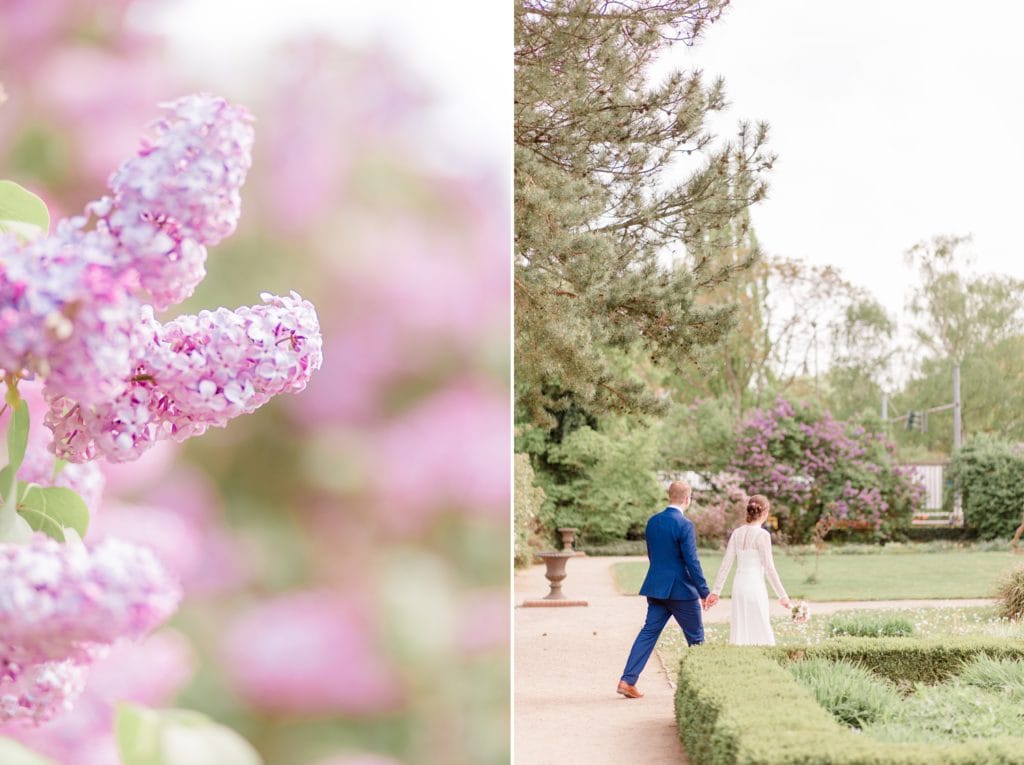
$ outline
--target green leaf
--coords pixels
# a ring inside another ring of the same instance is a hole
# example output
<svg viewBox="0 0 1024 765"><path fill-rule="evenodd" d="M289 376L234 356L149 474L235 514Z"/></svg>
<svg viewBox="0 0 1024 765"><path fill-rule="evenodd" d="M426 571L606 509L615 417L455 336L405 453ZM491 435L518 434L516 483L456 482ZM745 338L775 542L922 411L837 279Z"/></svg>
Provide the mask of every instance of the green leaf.
<svg viewBox="0 0 1024 765"><path fill-rule="evenodd" d="M41 487L33 485L27 490L17 509L33 529L42 532L59 541L65 542L64 527L73 528L80 537L84 537L88 528L89 512L84 500L73 490L63 487Z"/></svg>
<svg viewBox="0 0 1024 765"><path fill-rule="evenodd" d="M123 765L263 765L263 761L253 747L234 731L213 721L198 712L178 709L154 710L132 704L118 704L115 726L117 742Z"/></svg>
<svg viewBox="0 0 1024 765"><path fill-rule="evenodd" d="M0 232L13 232L25 238L33 238L40 233L48 233L50 218L48 209L42 199L13 181L0 180Z"/></svg>
<svg viewBox="0 0 1024 765"><path fill-rule="evenodd" d="M8 425L8 432L7 436L9 464L14 474L20 468L27 446L29 427L29 412L26 402L19 398L12 406L11 419ZM11 485L11 476L8 474L8 485Z"/></svg>
<svg viewBox="0 0 1024 765"><path fill-rule="evenodd" d="M0 737L0 762L4 765L57 765L54 761L44 757L28 749L19 743L6 737Z"/></svg>
<svg viewBox="0 0 1024 765"><path fill-rule="evenodd" d="M118 748L124 765L162 765L163 761L160 752L160 732L161 722L157 712L139 706L128 704L119 704L116 715L115 730Z"/></svg>
<svg viewBox="0 0 1024 765"><path fill-rule="evenodd" d="M15 388L9 388L6 398L11 410L7 434L8 456L9 462L1 476L0 490L4 500L1 512L6 518L6 527L14 521L16 501L15 490L17 480L16 475L22 463L27 446L29 426L29 414L26 402L19 397Z"/></svg>

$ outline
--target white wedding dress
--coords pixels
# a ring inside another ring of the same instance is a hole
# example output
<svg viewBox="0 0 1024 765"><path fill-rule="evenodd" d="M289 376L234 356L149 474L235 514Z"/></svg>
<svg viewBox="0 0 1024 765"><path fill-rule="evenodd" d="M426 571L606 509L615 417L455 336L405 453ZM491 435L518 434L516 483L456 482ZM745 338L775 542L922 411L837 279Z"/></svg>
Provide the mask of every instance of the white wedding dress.
<svg viewBox="0 0 1024 765"><path fill-rule="evenodd" d="M724 557L712 589L713 594L719 595L735 560L737 564L731 595L730 643L737 645L774 645L775 641L769 618L769 602L765 581L766 574L777 596L782 599L788 598L776 571L772 555L770 534L760 526L744 525L734 530L730 537Z"/></svg>

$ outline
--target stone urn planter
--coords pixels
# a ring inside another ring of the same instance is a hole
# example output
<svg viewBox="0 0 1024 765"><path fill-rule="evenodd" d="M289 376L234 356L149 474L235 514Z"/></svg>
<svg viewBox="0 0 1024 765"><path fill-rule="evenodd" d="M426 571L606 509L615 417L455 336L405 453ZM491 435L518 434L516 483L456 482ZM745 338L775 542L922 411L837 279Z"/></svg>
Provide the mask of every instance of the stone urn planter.
<svg viewBox="0 0 1024 765"><path fill-rule="evenodd" d="M550 593L543 598L546 600L565 600L565 596L562 592L562 582L566 577L566 561L573 556L573 552L544 552L538 553L538 557L542 558L546 567L545 576L550 584Z"/></svg>
<svg viewBox="0 0 1024 765"><path fill-rule="evenodd" d="M567 599L562 590L562 583L566 576L566 562L576 554L571 551L562 551L538 552L535 556L542 559L546 567L545 576L549 583L550 591L543 599L524 601L523 606L586 606L588 602Z"/></svg>
<svg viewBox="0 0 1024 765"><path fill-rule="evenodd" d="M578 529L570 527L565 527L556 529L561 534L562 548L562 552L575 552L573 546Z"/></svg>

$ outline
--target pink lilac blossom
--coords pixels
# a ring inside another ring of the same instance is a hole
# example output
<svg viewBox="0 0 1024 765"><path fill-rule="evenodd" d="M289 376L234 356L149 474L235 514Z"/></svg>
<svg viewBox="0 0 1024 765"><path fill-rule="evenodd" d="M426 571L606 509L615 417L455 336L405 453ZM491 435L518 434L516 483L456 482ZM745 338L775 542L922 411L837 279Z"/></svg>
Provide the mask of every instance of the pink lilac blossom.
<svg viewBox="0 0 1024 765"><path fill-rule="evenodd" d="M91 403L101 401L122 392L129 368L132 327L138 317L139 305L131 295L134 284L134 274L119 274L111 268L109 249L103 245L104 236L94 232L84 233L69 221L60 222L54 235L25 245L10 235L0 236L0 367L8 373L45 376L52 391Z"/></svg>
<svg viewBox="0 0 1024 765"><path fill-rule="evenodd" d="M141 291L160 309L189 297L204 276L205 244L215 244L233 231L240 213L239 190L251 160L252 130L247 112L213 96L193 95L167 105L172 116L157 122L155 139L111 176L112 195L87 205L87 212L95 218L95 228L86 231L88 220L82 216L59 222L53 234L25 244L8 234L0 238L0 368L10 373L45 377L49 397L64 397L84 405L98 404L120 396L128 385L134 349L146 344L153 321L138 298Z"/></svg>
<svg viewBox="0 0 1024 765"><path fill-rule="evenodd" d="M403 697L395 673L379 654L368 609L354 597L332 592L309 591L293 593L259 603L241 614L228 629L222 647L224 665L233 687L252 707L274 713L317 714L371 714L394 709Z"/></svg>
<svg viewBox="0 0 1024 765"><path fill-rule="evenodd" d="M152 707L166 706L193 675L196 667L196 657L187 639L181 634L172 630L160 630L141 642L121 641L90 668L84 691L70 711L66 711L44 725L26 725L16 720L0 727L0 734L16 739L31 749L64 765L120 765L112 730L114 707L117 702L128 701ZM81 674L85 668L68 662L68 666Z"/></svg>
<svg viewBox="0 0 1024 765"><path fill-rule="evenodd" d="M111 195L91 204L88 209L121 245L114 255L122 267L134 269L156 308L162 309L188 298L205 275L206 245L215 245L234 232L241 210L240 190L249 168L254 133L248 111L217 97L201 93L161 105L171 114L155 123L155 136L110 177Z"/></svg>
<svg viewBox="0 0 1024 765"><path fill-rule="evenodd" d="M908 522L913 509L921 503L921 493L894 462L894 446L883 434L870 431L861 424L835 420L828 411L819 413L804 405L796 405L780 397L773 407L752 411L739 426L734 471L741 475L747 492L768 494L775 502L779 516L797 518L796 525L787 524L786 533L796 540L806 537L820 517L840 528L869 529L884 537L900 525Z"/></svg>
<svg viewBox="0 0 1024 765"><path fill-rule="evenodd" d="M90 652L94 646L109 644L122 637L140 637L165 620L177 607L181 594L180 589L148 550L117 540L106 540L88 548L83 544L61 544L37 534L30 543L23 545L0 545L0 632L5 642L29 651L28 658L39 661L72 659L87 662L92 659Z"/></svg>
<svg viewBox="0 0 1024 765"><path fill-rule="evenodd" d="M162 326L148 312L144 331L150 336L137 361L126 391L112 401L91 407L64 397L52 397L46 423L53 432L56 455L71 462L81 462L101 456L113 462L134 460L158 441L168 438L181 441L204 432L210 426L223 427L235 416L253 411L280 393L301 391L322 362L322 340L314 307L293 292L288 298L263 294L264 305L181 316Z"/></svg>
<svg viewBox="0 0 1024 765"><path fill-rule="evenodd" d="M56 715L69 711L84 687L87 667L74 661L38 661L33 659L30 653L15 646L0 644L0 722L11 721L28 721L36 724L48 721Z"/></svg>

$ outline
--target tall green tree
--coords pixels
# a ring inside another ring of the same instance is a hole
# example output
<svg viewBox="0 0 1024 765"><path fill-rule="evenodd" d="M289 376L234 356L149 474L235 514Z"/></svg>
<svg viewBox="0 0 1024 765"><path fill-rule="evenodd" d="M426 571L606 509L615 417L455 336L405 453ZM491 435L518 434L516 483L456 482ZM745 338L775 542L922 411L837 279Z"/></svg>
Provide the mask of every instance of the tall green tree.
<svg viewBox="0 0 1024 765"><path fill-rule="evenodd" d="M718 397L728 400L737 418L749 407L764 405L779 395L803 392L828 399L826 372L835 365L848 365L856 354L859 364L868 354L862 347L870 330L868 325L877 319L864 292L845 280L835 267L812 265L797 259L766 256L703 298L713 303L727 303L736 307L734 328L716 345L698 350L693 366L673 381L672 388L703 398ZM756 248L756 239L750 230L748 251Z"/></svg>
<svg viewBox="0 0 1024 765"><path fill-rule="evenodd" d="M1020 416L1024 395L1024 281L1000 274L975 274L966 237L938 236L911 249L905 258L917 271L919 280L907 304L917 323L913 330L919 352L912 377L894 400L897 413L945 404L952 400L952 369L957 363L961 366L962 424L966 438L985 432L1006 439L1024 439L1024 419ZM921 445L933 451L948 453L952 439L952 415L948 411L929 415L927 433L895 432L901 445Z"/></svg>
<svg viewBox="0 0 1024 765"><path fill-rule="evenodd" d="M726 108L722 80L705 81L700 71L673 71L657 83L648 78L649 67L673 44L694 44L707 24L719 18L726 3L709 0L515 0L515 303L517 397L521 416L548 426L565 396L592 413L656 411L659 405L648 381L609 362L608 349L620 349L672 367L683 363L695 348L716 343L732 324L732 306L701 303L699 296L754 260L754 252L740 262L730 255L746 234L743 212L766 194L764 175L775 159L765 148L767 126L741 124L735 140L719 141L706 125L709 116Z"/></svg>
<svg viewBox="0 0 1024 765"><path fill-rule="evenodd" d="M999 274L971 274L972 259L964 252L964 245L970 241L968 237L936 236L929 242L921 242L906 253L906 261L917 269L920 283L911 296L908 307L919 323L915 330L915 337L924 350L936 356L945 356L956 362L962 361L973 349L993 346L1001 341L1024 332L1024 313L1021 308L1024 295L1024 281Z"/></svg>
<svg viewBox="0 0 1024 765"><path fill-rule="evenodd" d="M826 379L826 400L831 411L840 419L848 419L867 410L878 411L883 390L892 390L891 374L893 361L898 349L895 342L896 324L884 307L874 298L862 294L846 306L840 319L831 326L831 357Z"/></svg>

